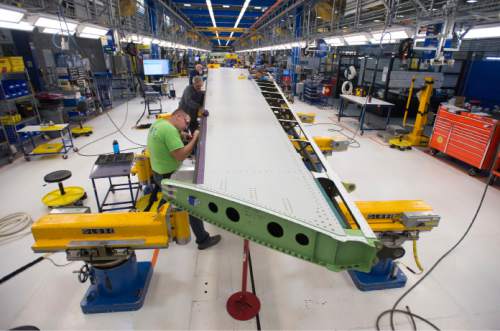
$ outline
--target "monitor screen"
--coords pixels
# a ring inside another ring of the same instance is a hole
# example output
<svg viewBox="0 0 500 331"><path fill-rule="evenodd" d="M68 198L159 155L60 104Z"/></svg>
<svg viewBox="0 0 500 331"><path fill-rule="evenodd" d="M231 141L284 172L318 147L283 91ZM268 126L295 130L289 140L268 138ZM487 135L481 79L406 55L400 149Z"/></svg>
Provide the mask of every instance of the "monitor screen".
<svg viewBox="0 0 500 331"><path fill-rule="evenodd" d="M143 64L144 66L144 74L147 75L167 75L169 72L169 61L165 59L161 60L153 60L147 59L149 60L144 60Z"/></svg>

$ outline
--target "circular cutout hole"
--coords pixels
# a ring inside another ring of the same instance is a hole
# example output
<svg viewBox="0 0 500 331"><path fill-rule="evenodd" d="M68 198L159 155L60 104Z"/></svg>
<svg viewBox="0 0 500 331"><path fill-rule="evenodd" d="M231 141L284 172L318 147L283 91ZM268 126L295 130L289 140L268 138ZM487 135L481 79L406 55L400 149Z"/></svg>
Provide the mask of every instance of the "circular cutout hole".
<svg viewBox="0 0 500 331"><path fill-rule="evenodd" d="M215 203L211 202L208 205L210 211L214 213L217 213L218 211L218 207Z"/></svg>
<svg viewBox="0 0 500 331"><path fill-rule="evenodd" d="M305 234L299 233L295 236L296 241L300 244L300 245L305 246L309 244L309 239Z"/></svg>
<svg viewBox="0 0 500 331"><path fill-rule="evenodd" d="M226 215L230 220L234 222L238 222L240 218L240 216L237 210L231 207L230 207L226 209Z"/></svg>
<svg viewBox="0 0 500 331"><path fill-rule="evenodd" d="M283 236L283 229L281 225L275 222L270 222L269 224L268 222L267 228L268 232L273 236L278 238Z"/></svg>

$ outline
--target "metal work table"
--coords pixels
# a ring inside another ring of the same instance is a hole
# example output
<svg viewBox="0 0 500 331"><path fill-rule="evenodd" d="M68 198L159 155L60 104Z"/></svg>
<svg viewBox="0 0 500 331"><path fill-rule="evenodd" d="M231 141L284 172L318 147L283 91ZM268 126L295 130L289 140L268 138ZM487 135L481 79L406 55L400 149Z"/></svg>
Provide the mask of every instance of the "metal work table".
<svg viewBox="0 0 500 331"><path fill-rule="evenodd" d="M57 124L49 126L33 125L28 125L16 131L17 133L26 134L29 138L29 140L33 148L32 152L27 152L22 141L21 141L19 146L23 153L26 160L29 161L32 156L62 155L65 160L67 157L67 153L72 149L77 152L77 149L74 145L69 124L64 123L62 124ZM35 135L46 133L53 133L56 132L60 134L61 143L45 143L37 146L34 139Z"/></svg>
<svg viewBox="0 0 500 331"><path fill-rule="evenodd" d="M342 117L353 117L358 118L359 122L359 126L360 134L363 135L365 130L385 130L390 120L390 115L392 108L394 104L372 97L370 101L366 103L367 97L356 96L352 95L347 95L343 94L339 96L341 97L340 104L338 115L339 122ZM368 128L364 126L364 124L366 117L366 111L369 107L378 109L387 108L387 114L385 126L380 128ZM361 111L359 115L344 115L344 109L349 102L357 104L362 107ZM365 102L366 106L364 108Z"/></svg>
<svg viewBox="0 0 500 331"><path fill-rule="evenodd" d="M237 78L246 71L237 69L221 68L209 71L207 93L205 99L205 108L210 111L207 128L205 149L204 180L203 186L210 190L254 204L290 217L307 224L311 228L337 238L349 237L340 222L340 217L324 196L312 174L306 167L277 120L261 93L260 89L254 81ZM373 235L370 229L365 229L368 236ZM334 179L340 182L336 175L332 175ZM341 195L348 195L344 190Z"/></svg>
<svg viewBox="0 0 500 331"><path fill-rule="evenodd" d="M98 209L99 212L120 210L127 209L133 209L135 206L140 188L139 183L133 183L131 180L131 176L130 172L133 164L133 157L130 161L113 164L94 164L89 177L91 179ZM109 182L109 186L102 202L100 202L95 182L96 179L103 179L107 178ZM122 191L124 190L129 191L131 200L115 202L107 202L110 193L114 194L117 191ZM111 178L117 178L120 177L127 177L127 183L113 183ZM134 195L134 190L136 191Z"/></svg>

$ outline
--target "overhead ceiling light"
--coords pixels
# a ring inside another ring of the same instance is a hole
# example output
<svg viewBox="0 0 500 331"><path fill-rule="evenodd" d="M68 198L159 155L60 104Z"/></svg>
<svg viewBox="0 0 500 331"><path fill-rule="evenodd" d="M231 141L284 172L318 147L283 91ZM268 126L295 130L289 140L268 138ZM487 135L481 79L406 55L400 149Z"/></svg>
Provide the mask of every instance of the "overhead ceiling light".
<svg viewBox="0 0 500 331"><path fill-rule="evenodd" d="M345 43L341 37L331 37L329 38L325 38L324 41L328 44L334 46L344 46L345 44Z"/></svg>
<svg viewBox="0 0 500 331"><path fill-rule="evenodd" d="M142 39L142 43L145 44L150 44L152 42L152 38L148 37L143 37Z"/></svg>
<svg viewBox="0 0 500 331"><path fill-rule="evenodd" d="M379 37L379 39L375 38L370 39L369 42L372 44L387 44L394 43L398 42L396 40L392 40L387 37L383 37L385 38L381 41Z"/></svg>
<svg viewBox="0 0 500 331"><path fill-rule="evenodd" d="M267 7L263 7L262 10L262 12L265 12L267 9Z"/></svg>
<svg viewBox="0 0 500 331"><path fill-rule="evenodd" d="M213 11L213 9L212 5L211 0L206 0L206 2L209 13L213 26L213 27L217 27ZM219 46L221 45L221 43L219 37L218 31L215 32Z"/></svg>
<svg viewBox="0 0 500 331"><path fill-rule="evenodd" d="M497 26L491 26L485 27L487 26L480 27L482 26L475 27L471 29L467 32L463 38L464 39L479 39L492 38L496 38L500 37L500 25L495 25Z"/></svg>
<svg viewBox="0 0 500 331"><path fill-rule="evenodd" d="M353 34L351 35L343 36L344 39L348 45L360 45L367 44L368 42L368 38L366 34Z"/></svg>
<svg viewBox="0 0 500 331"><path fill-rule="evenodd" d="M102 27L94 25L90 25L86 24L85 25L81 25L77 27L79 28L77 29L80 34L90 34L100 36L104 36L108 33L109 29L107 28Z"/></svg>
<svg viewBox="0 0 500 331"><path fill-rule="evenodd" d="M479 1L477 0L468 0L465 2L470 3L476 3Z"/></svg>
<svg viewBox="0 0 500 331"><path fill-rule="evenodd" d="M318 16L315 18L320 19L321 19L321 16Z"/></svg>
<svg viewBox="0 0 500 331"><path fill-rule="evenodd" d="M404 15L397 15L397 18L404 18Z"/></svg>
<svg viewBox="0 0 500 331"><path fill-rule="evenodd" d="M223 8L230 8L230 6L228 5L222 5Z"/></svg>
<svg viewBox="0 0 500 331"><path fill-rule="evenodd" d="M376 20L373 20L373 22L378 23L382 21L378 19L374 19Z"/></svg>
<svg viewBox="0 0 500 331"><path fill-rule="evenodd" d="M93 39L100 39L102 36L97 35L93 34L80 33L79 32L78 37L82 38Z"/></svg>
<svg viewBox="0 0 500 331"><path fill-rule="evenodd" d="M14 23L19 23L23 18L26 12L24 9L19 8L0 4L0 21Z"/></svg>
<svg viewBox="0 0 500 331"><path fill-rule="evenodd" d="M151 43L154 44L158 44L156 45L160 44L161 41L160 40L155 38L156 39L152 39Z"/></svg>
<svg viewBox="0 0 500 331"><path fill-rule="evenodd" d="M33 31L34 27L33 25L27 22L23 21L17 22L19 23L6 22L0 21L0 28L12 29L14 30L29 31Z"/></svg>
<svg viewBox="0 0 500 331"><path fill-rule="evenodd" d="M261 6L254 6L254 9L259 10L263 9L262 8Z"/></svg>
<svg viewBox="0 0 500 331"><path fill-rule="evenodd" d="M245 0L245 1L238 17L235 23L234 28L237 28L241 20L244 15L251 0ZM231 32L229 38L226 42L226 45L227 47L230 41L233 36L234 32L235 31ZM256 9L260 9L262 7L253 7ZM206 0L208 1L210 0Z"/></svg>
<svg viewBox="0 0 500 331"><path fill-rule="evenodd" d="M60 29L48 28L44 28L42 31L42 33L51 34L56 34L68 36L68 35L72 35L76 32L74 31L70 31L64 30L64 31Z"/></svg>
<svg viewBox="0 0 500 331"><path fill-rule="evenodd" d="M183 7L191 7L191 4L187 3L182 4L185 6Z"/></svg>
<svg viewBox="0 0 500 331"><path fill-rule="evenodd" d="M139 44L142 42L142 37L140 35L134 34L130 34L128 35L127 36L127 41L132 43Z"/></svg>
<svg viewBox="0 0 500 331"><path fill-rule="evenodd" d="M67 19L63 20L59 20L58 18L53 18L46 16L37 16L35 19L34 24L35 26L43 28L55 29L73 32L74 33L75 32L77 27L77 23L73 21Z"/></svg>
<svg viewBox="0 0 500 331"><path fill-rule="evenodd" d="M395 42L399 40L408 38L409 37L409 33L405 30L393 30L391 31L385 31L383 37L382 43L388 43ZM372 33L371 34L373 38L370 41L373 43L380 43L380 38L381 40L383 31L381 31Z"/></svg>
<svg viewBox="0 0 500 331"><path fill-rule="evenodd" d="M486 57L486 60L499 61L500 61L500 57Z"/></svg>

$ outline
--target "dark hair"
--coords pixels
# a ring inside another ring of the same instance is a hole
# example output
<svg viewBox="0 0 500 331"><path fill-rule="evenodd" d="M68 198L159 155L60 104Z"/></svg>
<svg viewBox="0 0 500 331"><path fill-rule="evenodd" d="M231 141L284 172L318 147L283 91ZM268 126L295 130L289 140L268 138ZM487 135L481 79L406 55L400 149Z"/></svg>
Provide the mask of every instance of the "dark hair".
<svg viewBox="0 0 500 331"><path fill-rule="evenodd" d="M182 109L181 108L177 108L172 114L172 116L179 114L189 115L186 113L188 112L186 112Z"/></svg>
<svg viewBox="0 0 500 331"><path fill-rule="evenodd" d="M199 76L194 76L193 79L193 83L202 82L203 82L203 78Z"/></svg>

